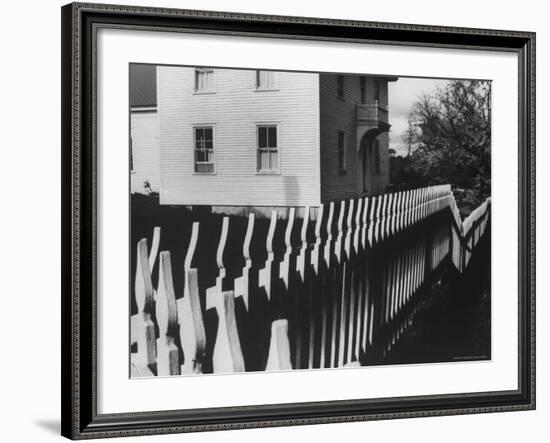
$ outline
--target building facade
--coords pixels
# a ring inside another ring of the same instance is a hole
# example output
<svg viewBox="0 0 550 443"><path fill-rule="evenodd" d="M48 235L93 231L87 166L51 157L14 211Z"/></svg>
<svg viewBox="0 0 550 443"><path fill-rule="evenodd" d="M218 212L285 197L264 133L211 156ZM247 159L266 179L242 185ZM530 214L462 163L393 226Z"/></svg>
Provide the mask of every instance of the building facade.
<svg viewBox="0 0 550 443"><path fill-rule="evenodd" d="M160 191L160 161L159 118L157 102L157 68L153 65L131 64L130 69L130 183L132 193L151 193Z"/></svg>
<svg viewBox="0 0 550 443"><path fill-rule="evenodd" d="M166 66L156 66L156 85L158 137L158 176L149 166L150 184L158 187L161 205L266 206L280 207L315 205L330 201L384 192L389 180L387 83L397 78L368 76ZM155 128L145 129L146 122L136 113L132 120L132 134L153 133ZM146 180L138 168L144 155L137 153L136 140L132 137L135 174L136 179ZM139 135L140 149L146 145L145 137Z"/></svg>

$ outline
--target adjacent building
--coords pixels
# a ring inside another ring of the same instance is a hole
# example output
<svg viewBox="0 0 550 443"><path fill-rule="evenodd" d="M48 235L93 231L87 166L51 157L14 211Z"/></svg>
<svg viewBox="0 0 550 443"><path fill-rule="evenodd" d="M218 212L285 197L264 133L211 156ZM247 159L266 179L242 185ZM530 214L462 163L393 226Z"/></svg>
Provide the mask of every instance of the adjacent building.
<svg viewBox="0 0 550 443"><path fill-rule="evenodd" d="M130 175L131 193L151 193L160 191L160 146L159 119L157 97L157 67L154 65L130 64Z"/></svg>
<svg viewBox="0 0 550 443"><path fill-rule="evenodd" d="M304 206L384 192L389 181L388 124L388 83L396 77L195 67L157 66L154 73L156 88L155 100L131 100L132 176L132 192L150 192L142 186L147 181L153 191L159 191L160 204L230 206ZM133 95L144 94L132 87Z"/></svg>

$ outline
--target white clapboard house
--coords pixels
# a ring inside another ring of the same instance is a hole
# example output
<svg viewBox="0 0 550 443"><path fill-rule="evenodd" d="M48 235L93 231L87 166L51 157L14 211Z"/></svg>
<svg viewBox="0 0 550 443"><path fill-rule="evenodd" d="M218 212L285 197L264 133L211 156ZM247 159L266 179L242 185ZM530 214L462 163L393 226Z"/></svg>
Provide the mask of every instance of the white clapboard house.
<svg viewBox="0 0 550 443"><path fill-rule="evenodd" d="M174 205L249 206L304 206L384 192L389 180L388 124L388 83L397 77L322 73L312 73L194 67L132 65L131 78L131 170L132 192L159 192L160 203Z"/></svg>

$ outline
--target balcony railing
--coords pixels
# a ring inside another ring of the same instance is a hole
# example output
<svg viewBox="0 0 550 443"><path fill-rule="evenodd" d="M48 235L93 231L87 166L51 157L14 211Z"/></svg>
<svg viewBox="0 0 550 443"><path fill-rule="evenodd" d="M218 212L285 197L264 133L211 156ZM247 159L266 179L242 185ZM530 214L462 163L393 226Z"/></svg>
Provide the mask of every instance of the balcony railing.
<svg viewBox="0 0 550 443"><path fill-rule="evenodd" d="M377 101L376 103L360 104L357 105L357 121L377 121L388 122L388 110L380 106Z"/></svg>

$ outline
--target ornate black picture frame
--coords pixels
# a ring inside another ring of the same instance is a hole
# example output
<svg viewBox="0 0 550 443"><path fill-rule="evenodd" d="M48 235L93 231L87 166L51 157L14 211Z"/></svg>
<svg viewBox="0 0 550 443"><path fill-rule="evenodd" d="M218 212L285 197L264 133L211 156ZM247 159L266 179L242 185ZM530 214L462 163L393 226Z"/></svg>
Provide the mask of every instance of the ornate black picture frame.
<svg viewBox="0 0 550 443"><path fill-rule="evenodd" d="M72 439L94 438L338 422L535 409L535 33L526 32L442 27L298 17L290 17L78 3L72 3L62 8L62 265L62 435ZM519 302L518 341L519 347L518 390L504 391L375 399L369 399L160 411L137 413L97 414L97 275L96 271L97 249L96 222L98 211L96 196L98 172L96 158L96 32L98 28L145 29L149 31L198 32L214 34L364 43L513 52L519 58L519 135L518 146L519 206L518 295Z"/></svg>

